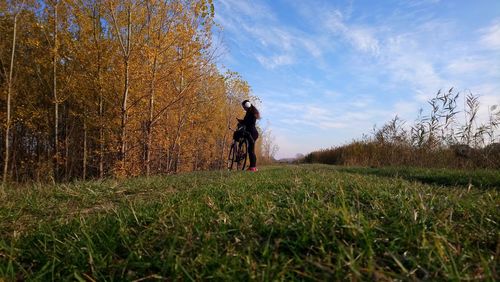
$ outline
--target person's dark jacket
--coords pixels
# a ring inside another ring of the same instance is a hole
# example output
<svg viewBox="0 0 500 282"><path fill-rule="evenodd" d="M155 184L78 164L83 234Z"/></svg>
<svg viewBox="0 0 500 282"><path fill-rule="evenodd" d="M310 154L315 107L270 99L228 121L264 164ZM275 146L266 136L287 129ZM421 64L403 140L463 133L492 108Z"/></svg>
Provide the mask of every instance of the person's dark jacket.
<svg viewBox="0 0 500 282"><path fill-rule="evenodd" d="M257 119L254 113L250 110L248 110L242 122L245 126L247 131L251 134L252 138L255 140L257 139L259 135L256 126L256 121Z"/></svg>

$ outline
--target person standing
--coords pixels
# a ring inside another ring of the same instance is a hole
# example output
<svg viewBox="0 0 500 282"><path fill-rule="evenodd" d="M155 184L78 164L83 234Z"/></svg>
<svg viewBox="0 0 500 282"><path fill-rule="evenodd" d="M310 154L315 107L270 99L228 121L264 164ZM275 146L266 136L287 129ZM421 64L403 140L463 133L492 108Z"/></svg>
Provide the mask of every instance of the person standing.
<svg viewBox="0 0 500 282"><path fill-rule="evenodd" d="M255 152L255 143L259 136L256 126L256 121L260 118L260 114L257 108L248 100L244 100L242 103L242 107L246 112L244 119L240 122L245 126L247 131L249 135L247 139L248 141L248 152L250 160L250 165L247 171L253 171L253 172L257 171L256 164L257 160Z"/></svg>

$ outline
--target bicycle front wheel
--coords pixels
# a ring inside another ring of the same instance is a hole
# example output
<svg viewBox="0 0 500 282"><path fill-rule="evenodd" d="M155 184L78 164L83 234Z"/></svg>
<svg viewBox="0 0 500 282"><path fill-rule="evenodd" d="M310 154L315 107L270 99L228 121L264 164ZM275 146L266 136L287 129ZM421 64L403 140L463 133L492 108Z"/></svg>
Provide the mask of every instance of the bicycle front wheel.
<svg viewBox="0 0 500 282"><path fill-rule="evenodd" d="M227 168L228 170L232 170L237 160L237 145L234 141L230 146L230 150L228 156L227 164Z"/></svg>
<svg viewBox="0 0 500 282"><path fill-rule="evenodd" d="M243 139L238 143L237 150L237 170L243 170L246 168L248 156L248 140L244 139Z"/></svg>

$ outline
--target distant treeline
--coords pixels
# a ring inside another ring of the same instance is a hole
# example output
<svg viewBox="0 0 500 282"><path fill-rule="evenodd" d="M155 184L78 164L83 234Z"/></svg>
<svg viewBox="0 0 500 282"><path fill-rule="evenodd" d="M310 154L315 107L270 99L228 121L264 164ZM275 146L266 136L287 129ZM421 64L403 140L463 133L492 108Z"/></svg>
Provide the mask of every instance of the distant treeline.
<svg viewBox="0 0 500 282"><path fill-rule="evenodd" d="M236 115L242 116L240 101L250 97L250 86L236 73L219 70L216 65L217 46L213 41L213 32L219 29L214 23L214 8L212 0L170 0L166 1L106 0L20 0L16 1L0 1L0 86L1 158L4 180L21 181L59 181L110 176L128 176L219 168L223 166L231 135L227 126L235 122Z"/></svg>
<svg viewBox="0 0 500 282"><path fill-rule="evenodd" d="M307 163L319 163L354 166L409 166L432 167L469 168L500 168L500 147L498 131L500 124L500 109L498 105L488 106L488 120L480 122L478 116L480 106L479 97L470 93L464 97L464 109L459 109L458 104L461 94L451 89L447 92L439 91L435 97L429 101L430 111L425 114L422 109L418 118L410 125L396 116L396 117L379 128L375 128L373 134L364 136L361 140L356 140L346 145L313 152L305 156L303 161Z"/></svg>

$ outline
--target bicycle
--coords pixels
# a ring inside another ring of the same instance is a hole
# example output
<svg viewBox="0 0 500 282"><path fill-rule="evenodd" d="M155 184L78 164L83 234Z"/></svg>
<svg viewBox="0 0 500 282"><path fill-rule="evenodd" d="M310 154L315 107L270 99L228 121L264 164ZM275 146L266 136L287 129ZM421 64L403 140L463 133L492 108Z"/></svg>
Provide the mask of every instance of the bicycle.
<svg viewBox="0 0 500 282"><path fill-rule="evenodd" d="M228 170L233 170L234 166L238 170L244 170L247 164L248 154L248 140L249 134L246 130L245 126L239 122L236 130L234 130L233 138L233 142L230 146L230 149L228 157L228 167L227 165ZM228 129L232 130L231 128Z"/></svg>

